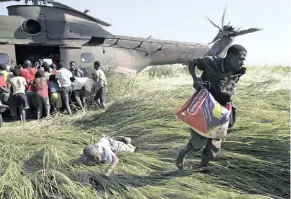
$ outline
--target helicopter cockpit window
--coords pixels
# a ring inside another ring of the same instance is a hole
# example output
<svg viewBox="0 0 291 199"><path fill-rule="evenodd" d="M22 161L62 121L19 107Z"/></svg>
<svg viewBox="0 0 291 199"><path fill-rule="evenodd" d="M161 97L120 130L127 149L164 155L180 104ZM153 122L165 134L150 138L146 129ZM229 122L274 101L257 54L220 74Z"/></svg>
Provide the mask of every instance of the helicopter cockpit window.
<svg viewBox="0 0 291 199"><path fill-rule="evenodd" d="M94 57L93 54L89 53L83 53L82 55L81 53L81 58L82 62L87 63L92 63L94 61Z"/></svg>
<svg viewBox="0 0 291 199"><path fill-rule="evenodd" d="M22 27L23 31L29 34L37 34L41 32L41 24L37 21L32 19L28 19L30 20L25 21L22 23Z"/></svg>
<svg viewBox="0 0 291 199"><path fill-rule="evenodd" d="M4 53L0 53L0 64L8 64L9 62L9 56L8 55Z"/></svg>

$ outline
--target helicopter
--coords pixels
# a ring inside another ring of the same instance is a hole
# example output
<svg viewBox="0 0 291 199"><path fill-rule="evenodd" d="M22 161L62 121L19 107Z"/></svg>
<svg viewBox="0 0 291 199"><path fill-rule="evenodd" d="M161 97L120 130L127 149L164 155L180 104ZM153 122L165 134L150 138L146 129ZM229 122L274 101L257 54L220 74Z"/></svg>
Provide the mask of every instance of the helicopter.
<svg viewBox="0 0 291 199"><path fill-rule="evenodd" d="M111 69L117 72L129 75L134 75L149 66L183 63L184 64L195 58L206 56L224 56L227 50L233 42L236 36L242 35L262 30L259 28L252 28L245 30L236 29L229 25L224 25L225 7L222 18L222 26L220 27L211 20L207 18L212 24L219 29L218 33L211 43L205 44L189 42L171 41L154 39L150 37L144 38L115 35L105 30L103 26L107 27L112 25L106 22L89 15L87 10L82 12L61 3L51 0L24 0L26 5L16 5L8 6L8 16L0 16L0 64L16 65L21 64L28 58L33 62L38 57L47 58L51 58L68 68L70 61L74 61L86 74L90 74L93 70L93 62L100 61L103 67ZM22 1L20 0L0 0L0 2L11 1Z"/></svg>

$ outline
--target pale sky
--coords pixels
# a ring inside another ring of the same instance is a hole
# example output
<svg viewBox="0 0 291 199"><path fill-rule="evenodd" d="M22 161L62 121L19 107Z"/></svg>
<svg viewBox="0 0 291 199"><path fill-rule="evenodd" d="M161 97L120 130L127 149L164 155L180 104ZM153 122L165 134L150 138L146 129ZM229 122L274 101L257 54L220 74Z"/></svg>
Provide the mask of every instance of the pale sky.
<svg viewBox="0 0 291 199"><path fill-rule="evenodd" d="M291 65L291 30L290 23L291 13L290 0L203 0L123 0L57 0L81 11L87 9L91 11L88 14L107 22L113 26L104 28L114 34L130 36L147 37L151 34L154 39L161 39L204 43L208 43L214 38L217 33L218 29L211 25L204 16L205 15L212 19L217 25L221 26L221 17L225 5L227 5L227 10L225 18L225 25L229 22L234 26L244 29L255 27L259 27L265 30L237 37L234 43L238 43L246 47L248 51L248 55L246 61L246 65ZM0 10L0 15L7 15L6 7L13 4L20 4L16 2L1 3Z"/></svg>

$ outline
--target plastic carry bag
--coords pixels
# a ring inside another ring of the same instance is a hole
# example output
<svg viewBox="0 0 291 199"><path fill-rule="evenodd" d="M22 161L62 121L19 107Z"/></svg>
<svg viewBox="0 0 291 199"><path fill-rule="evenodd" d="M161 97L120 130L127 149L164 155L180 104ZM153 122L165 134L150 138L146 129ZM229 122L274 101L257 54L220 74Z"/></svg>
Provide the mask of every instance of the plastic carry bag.
<svg viewBox="0 0 291 199"><path fill-rule="evenodd" d="M192 94L191 96L181 108L175 113L176 117L188 125L194 130L201 135L205 137L217 139L224 138L226 135L228 127L231 110L231 104L227 104L225 107L220 105L213 97L209 91L205 88L201 88Z"/></svg>

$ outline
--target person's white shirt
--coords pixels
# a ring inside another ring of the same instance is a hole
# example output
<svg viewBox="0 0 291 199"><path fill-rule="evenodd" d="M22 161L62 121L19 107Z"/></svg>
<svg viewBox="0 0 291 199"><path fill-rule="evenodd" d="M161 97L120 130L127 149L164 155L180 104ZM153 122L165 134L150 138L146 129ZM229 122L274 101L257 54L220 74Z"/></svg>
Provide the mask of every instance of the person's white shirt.
<svg viewBox="0 0 291 199"><path fill-rule="evenodd" d="M26 93L26 89L27 83L25 78L21 76L17 76L12 78L9 80L9 85L12 87L13 91L13 95L19 93L25 94Z"/></svg>
<svg viewBox="0 0 291 199"><path fill-rule="evenodd" d="M65 68L61 68L60 70L56 71L56 79L60 80L59 81L60 87L68 87L72 85L72 83L70 79L72 76L73 78L73 75L71 71Z"/></svg>
<svg viewBox="0 0 291 199"><path fill-rule="evenodd" d="M113 160L116 156L116 155L112 150L110 146L110 143L108 139L104 137L102 138L98 141L98 142L93 145L98 151L100 153L101 157L101 161L103 161L112 162Z"/></svg>
<svg viewBox="0 0 291 199"><path fill-rule="evenodd" d="M104 72L100 69L96 70L95 71L96 79L96 83L101 87L107 86L107 79Z"/></svg>

